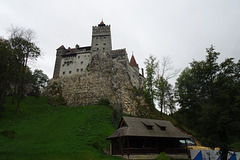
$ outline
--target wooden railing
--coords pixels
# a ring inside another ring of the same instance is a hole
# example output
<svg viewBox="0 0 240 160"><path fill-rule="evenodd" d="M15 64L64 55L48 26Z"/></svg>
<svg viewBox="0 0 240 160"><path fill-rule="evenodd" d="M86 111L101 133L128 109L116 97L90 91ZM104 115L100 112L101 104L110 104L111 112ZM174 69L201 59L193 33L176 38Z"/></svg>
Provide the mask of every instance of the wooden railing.
<svg viewBox="0 0 240 160"><path fill-rule="evenodd" d="M131 154L144 154L153 153L157 153L158 152L157 148L129 148L129 151L128 148L124 148L124 154L128 154L128 152Z"/></svg>
<svg viewBox="0 0 240 160"><path fill-rule="evenodd" d="M124 148L124 154L149 154L154 153L158 154L158 149L156 148L131 148L127 149L129 148ZM185 148L165 148L164 151L166 153L174 154L187 153L187 149Z"/></svg>
<svg viewBox="0 0 240 160"><path fill-rule="evenodd" d="M168 153L176 154L183 153L187 153L187 149L185 148L165 148L165 152Z"/></svg>

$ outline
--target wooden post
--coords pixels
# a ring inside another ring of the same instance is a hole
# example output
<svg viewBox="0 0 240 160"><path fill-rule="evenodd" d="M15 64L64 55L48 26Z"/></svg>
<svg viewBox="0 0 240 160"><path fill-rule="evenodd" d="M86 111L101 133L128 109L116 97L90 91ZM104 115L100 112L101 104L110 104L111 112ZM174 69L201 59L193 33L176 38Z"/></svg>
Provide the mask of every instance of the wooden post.
<svg viewBox="0 0 240 160"><path fill-rule="evenodd" d="M130 149L129 136L127 139L127 144L128 142L127 146L128 144L128 157L130 154Z"/></svg>
<svg viewBox="0 0 240 160"><path fill-rule="evenodd" d="M146 147L145 149L146 143L146 139L144 137L143 148L144 154L146 154Z"/></svg>
<svg viewBox="0 0 240 160"><path fill-rule="evenodd" d="M155 142L156 153L158 153L158 141L156 139Z"/></svg>

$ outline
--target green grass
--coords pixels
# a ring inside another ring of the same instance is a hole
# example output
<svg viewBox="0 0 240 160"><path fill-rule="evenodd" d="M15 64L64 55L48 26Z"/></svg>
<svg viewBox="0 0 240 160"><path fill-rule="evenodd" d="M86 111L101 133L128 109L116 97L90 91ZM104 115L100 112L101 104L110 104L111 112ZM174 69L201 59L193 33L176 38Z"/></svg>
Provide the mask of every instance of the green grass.
<svg viewBox="0 0 240 160"><path fill-rule="evenodd" d="M232 143L234 144L230 145L230 148L232 148L236 150L240 151L240 142L235 142L237 143Z"/></svg>
<svg viewBox="0 0 240 160"><path fill-rule="evenodd" d="M20 113L15 114L16 105L10 105L11 98L6 99L5 111L1 113L0 118L0 143L0 160L23 160L31 159L38 160L64 160L87 159L119 159L114 157L105 155L102 151L103 148L109 148L109 143L106 139L114 130L111 120L112 110L109 108L102 106L95 106L75 107L75 108L63 106L57 107L53 107L47 104L47 99L43 97L37 99L29 97L21 102ZM14 138L8 138L9 131L15 131Z"/></svg>

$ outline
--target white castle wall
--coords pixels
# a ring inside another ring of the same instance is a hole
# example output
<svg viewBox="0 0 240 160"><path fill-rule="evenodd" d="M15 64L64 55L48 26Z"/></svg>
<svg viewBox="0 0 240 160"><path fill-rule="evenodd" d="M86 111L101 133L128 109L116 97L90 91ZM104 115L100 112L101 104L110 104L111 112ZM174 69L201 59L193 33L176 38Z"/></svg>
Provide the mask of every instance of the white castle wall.
<svg viewBox="0 0 240 160"><path fill-rule="evenodd" d="M71 76L77 74L79 74L80 75L85 73L86 71L87 65L90 63L91 59L90 53L85 53L87 54L77 54L76 56L72 56L62 57L60 72L60 76Z"/></svg>

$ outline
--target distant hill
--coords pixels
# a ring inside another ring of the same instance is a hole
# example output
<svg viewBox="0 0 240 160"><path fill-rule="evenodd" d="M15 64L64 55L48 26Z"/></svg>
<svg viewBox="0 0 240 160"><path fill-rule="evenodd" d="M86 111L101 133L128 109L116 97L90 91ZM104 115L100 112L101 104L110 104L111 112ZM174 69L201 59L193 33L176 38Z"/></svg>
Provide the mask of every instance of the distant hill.
<svg viewBox="0 0 240 160"><path fill-rule="evenodd" d="M6 104L6 110L0 113L0 160L11 159L25 160L27 159L36 160L40 159L47 160L56 160L95 159L119 159L117 158L105 155L102 151L103 148L109 148L110 143L105 139L115 130L111 122L112 110L104 106L69 107L63 106L57 107L53 107L47 104L47 99L42 97L38 99L29 97L23 100L19 114L15 114L15 105L10 104L11 99L7 97Z"/></svg>

